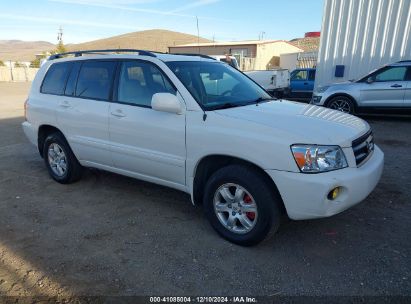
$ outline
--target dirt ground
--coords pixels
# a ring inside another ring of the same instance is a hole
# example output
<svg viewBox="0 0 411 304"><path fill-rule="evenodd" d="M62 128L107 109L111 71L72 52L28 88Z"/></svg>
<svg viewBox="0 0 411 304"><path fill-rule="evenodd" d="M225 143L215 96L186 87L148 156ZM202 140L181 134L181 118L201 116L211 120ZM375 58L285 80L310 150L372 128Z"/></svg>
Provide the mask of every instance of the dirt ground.
<svg viewBox="0 0 411 304"><path fill-rule="evenodd" d="M374 129L376 142L385 153L385 169L381 181L375 190L364 202L334 217L309 221L286 221L274 237L256 247L244 248L231 244L220 238L211 228L202 213L202 209L191 205L188 195L171 189L97 170L87 170L83 179L72 185L61 185L51 180L35 147L29 144L22 131L23 105L30 85L24 83L0 83L0 295L16 296L27 295L61 296L80 295L360 295L411 295L411 249L410 234L411 212L411 120L402 118L366 118Z"/></svg>

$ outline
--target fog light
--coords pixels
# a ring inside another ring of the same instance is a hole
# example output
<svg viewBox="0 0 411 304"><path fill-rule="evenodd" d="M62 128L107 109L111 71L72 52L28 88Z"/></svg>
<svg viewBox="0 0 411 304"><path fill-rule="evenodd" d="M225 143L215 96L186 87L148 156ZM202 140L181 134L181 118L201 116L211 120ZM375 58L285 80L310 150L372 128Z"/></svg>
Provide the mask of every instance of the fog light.
<svg viewBox="0 0 411 304"><path fill-rule="evenodd" d="M337 188L332 189L329 193L327 197L328 197L329 200L335 200L338 196L340 193L340 187L335 187Z"/></svg>

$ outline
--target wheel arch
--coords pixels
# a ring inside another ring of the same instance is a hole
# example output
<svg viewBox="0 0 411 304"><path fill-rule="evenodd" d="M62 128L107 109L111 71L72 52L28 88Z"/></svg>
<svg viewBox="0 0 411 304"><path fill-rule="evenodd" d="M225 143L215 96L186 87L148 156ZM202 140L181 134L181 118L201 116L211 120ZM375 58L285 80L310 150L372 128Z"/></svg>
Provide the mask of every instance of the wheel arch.
<svg viewBox="0 0 411 304"><path fill-rule="evenodd" d="M38 134L37 138L38 142L38 150L40 154L41 157L43 157L43 150L44 142L48 135L56 132L60 133L65 139L67 141L66 137L64 135L61 131L61 130L54 126L46 124L42 125L38 128Z"/></svg>
<svg viewBox="0 0 411 304"><path fill-rule="evenodd" d="M334 98L339 96L343 96L348 98L353 102L355 110L356 108L357 110L358 104L355 98L351 95L347 93L341 92L336 92L338 93L334 93L328 97L324 103L324 106L327 107L328 107L329 102Z"/></svg>
<svg viewBox="0 0 411 304"><path fill-rule="evenodd" d="M277 187L275 183L269 175L261 167L254 163L244 159L237 157L228 155L220 154L214 154L205 156L197 162L197 164L195 167L193 176L194 176L193 182L192 193L193 203L201 205L203 202L204 187L207 181L211 176L215 172L219 169L225 166L235 164L241 165L249 168L255 170L261 174L265 181L270 187L275 195L279 197L281 201L282 211L286 212L285 211L285 207L282 199Z"/></svg>

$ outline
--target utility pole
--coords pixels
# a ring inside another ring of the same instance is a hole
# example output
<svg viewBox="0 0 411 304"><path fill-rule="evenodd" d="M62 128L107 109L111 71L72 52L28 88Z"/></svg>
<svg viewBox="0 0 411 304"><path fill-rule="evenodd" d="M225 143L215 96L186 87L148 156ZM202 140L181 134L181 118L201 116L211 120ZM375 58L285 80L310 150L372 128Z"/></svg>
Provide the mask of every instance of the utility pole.
<svg viewBox="0 0 411 304"><path fill-rule="evenodd" d="M197 32L198 47L198 51L199 55L201 53L200 50L200 38L199 29L199 25L198 16L196 16Z"/></svg>
<svg viewBox="0 0 411 304"><path fill-rule="evenodd" d="M62 43L63 31L62 27L60 25L57 38L58 43L60 44Z"/></svg>
<svg viewBox="0 0 411 304"><path fill-rule="evenodd" d="M266 32L262 31L259 33L259 40L263 40L265 33Z"/></svg>

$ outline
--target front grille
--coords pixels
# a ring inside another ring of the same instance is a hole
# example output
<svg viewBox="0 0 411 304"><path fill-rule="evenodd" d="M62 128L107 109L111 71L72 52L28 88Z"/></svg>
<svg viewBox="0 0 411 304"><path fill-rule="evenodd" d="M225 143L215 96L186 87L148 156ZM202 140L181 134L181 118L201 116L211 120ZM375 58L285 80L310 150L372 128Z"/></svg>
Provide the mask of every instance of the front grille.
<svg viewBox="0 0 411 304"><path fill-rule="evenodd" d="M374 150L374 140L373 135L371 130L370 129L367 133L352 142L352 147L356 161L356 165L359 166L366 162L368 159L372 154Z"/></svg>

